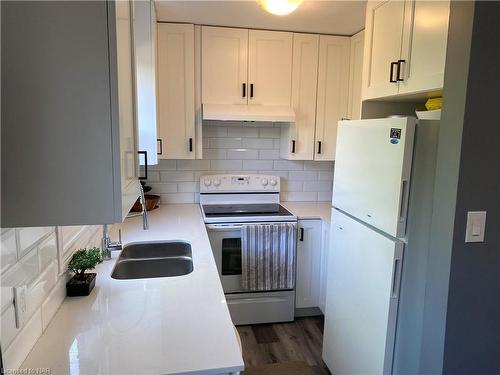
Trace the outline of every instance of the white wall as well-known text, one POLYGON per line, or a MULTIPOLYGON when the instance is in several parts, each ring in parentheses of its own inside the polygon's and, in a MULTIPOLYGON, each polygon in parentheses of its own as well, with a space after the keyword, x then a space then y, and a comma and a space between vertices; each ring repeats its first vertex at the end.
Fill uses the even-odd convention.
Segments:
POLYGON ((66 296, 65 283, 70 276, 66 271, 66 265, 74 251, 81 247, 100 246, 100 234, 99 226, 77 227, 47 227, 33 228, 1 229, 0 262, 0 281, 1 289, 0 320, 1 324, 0 337, 5 368, 15 369, 20 366, 37 340, 48 325, 66 296), (13 300, 13 287, 27 285, 27 314, 25 324, 20 328, 16 328, 13 300))
POLYGON ((151 194, 161 194, 161 203, 196 203, 199 199, 199 180, 201 175, 208 174, 237 173, 260 173, 281 176, 282 201, 331 201, 334 162, 302 161, 292 161, 280 159, 280 126, 275 124, 259 125, 244 123, 220 122, 206 122, 203 126, 203 160, 161 160, 157 166, 151 166, 149 170, 148 183, 152 188, 151 194))

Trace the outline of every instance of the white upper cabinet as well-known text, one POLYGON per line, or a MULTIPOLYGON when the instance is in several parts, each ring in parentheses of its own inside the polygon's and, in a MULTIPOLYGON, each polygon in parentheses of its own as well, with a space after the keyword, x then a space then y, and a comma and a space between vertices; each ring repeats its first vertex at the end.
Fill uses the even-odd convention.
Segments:
POLYGON ((404 62, 401 68, 404 80, 399 83, 399 93, 413 93, 425 91, 440 90, 443 86, 448 32, 449 10, 449 1, 423 1, 407 0, 405 7, 405 32, 402 47, 402 58, 404 62))
POLYGON ((449 13, 449 1, 393 0, 386 1, 369 1, 367 7, 365 38, 363 79, 363 99, 373 99, 403 94, 432 92, 442 89, 443 84, 449 13))
POLYGON ((365 44, 363 82, 363 98, 367 99, 395 95, 398 93, 397 75, 397 64, 401 54, 401 47, 404 19, 404 12, 405 2, 400 0, 390 0, 382 2, 368 2, 367 6, 365 36, 365 44))
POLYGON ((194 25, 188 24, 158 23, 158 64, 157 84, 158 88, 158 138, 159 142, 158 159, 195 159, 195 66, 194 25))
POLYGON ((247 104, 248 89, 247 84, 248 44, 248 29, 240 29, 202 26, 202 102, 205 104, 247 104))
POLYGON ((312 160, 314 151, 314 140, 316 121, 316 105, 319 43, 319 35, 307 34, 299 34, 295 33, 293 36, 293 58, 292 81, 292 107, 295 112, 295 122, 282 127, 282 132, 280 152, 282 158, 293 160, 312 160))
POLYGON ((248 79, 249 89, 248 104, 290 106, 291 100, 291 94, 292 56, 293 34, 288 32, 265 31, 257 30, 250 30, 248 41, 248 79))
POLYGON ((348 116, 349 84, 350 37, 341 37, 320 35, 319 52, 319 63, 317 97, 316 127, 314 160, 335 160, 335 154, 337 127, 338 121, 348 116))
POLYGON ((350 70, 349 93, 348 119, 361 119, 361 107, 362 95, 361 97, 362 83, 363 57, 364 44, 364 30, 359 32, 351 37, 350 58, 350 70))

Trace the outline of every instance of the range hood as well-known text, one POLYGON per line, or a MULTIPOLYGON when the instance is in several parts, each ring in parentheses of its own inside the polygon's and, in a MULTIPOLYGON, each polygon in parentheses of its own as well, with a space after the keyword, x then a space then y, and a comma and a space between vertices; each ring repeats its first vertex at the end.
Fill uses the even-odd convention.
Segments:
POLYGON ((255 105, 241 105, 219 104, 203 104, 203 120, 236 121, 251 121, 274 122, 295 122, 295 112, 291 107, 287 106, 255 105))

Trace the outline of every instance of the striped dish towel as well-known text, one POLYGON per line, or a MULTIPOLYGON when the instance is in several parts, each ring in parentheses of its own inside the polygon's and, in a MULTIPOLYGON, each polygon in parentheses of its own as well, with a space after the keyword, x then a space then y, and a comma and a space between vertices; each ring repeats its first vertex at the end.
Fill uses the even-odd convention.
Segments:
POLYGON ((285 289, 293 289, 295 280, 296 225, 293 223, 280 223, 276 224, 253 224, 243 225, 241 231, 242 267, 242 285, 243 289, 251 291, 261 291, 285 289))

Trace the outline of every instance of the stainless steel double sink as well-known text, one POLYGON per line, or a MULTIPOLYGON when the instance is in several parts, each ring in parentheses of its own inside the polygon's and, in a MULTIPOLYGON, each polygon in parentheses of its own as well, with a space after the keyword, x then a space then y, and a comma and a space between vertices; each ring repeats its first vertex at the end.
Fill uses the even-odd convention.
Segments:
POLYGON ((191 245, 187 242, 175 241, 170 242, 153 242, 135 243, 125 246, 116 262, 115 266, 112 272, 111 277, 115 279, 134 279, 151 278, 179 276, 188 274, 193 271, 193 265, 191 245))

